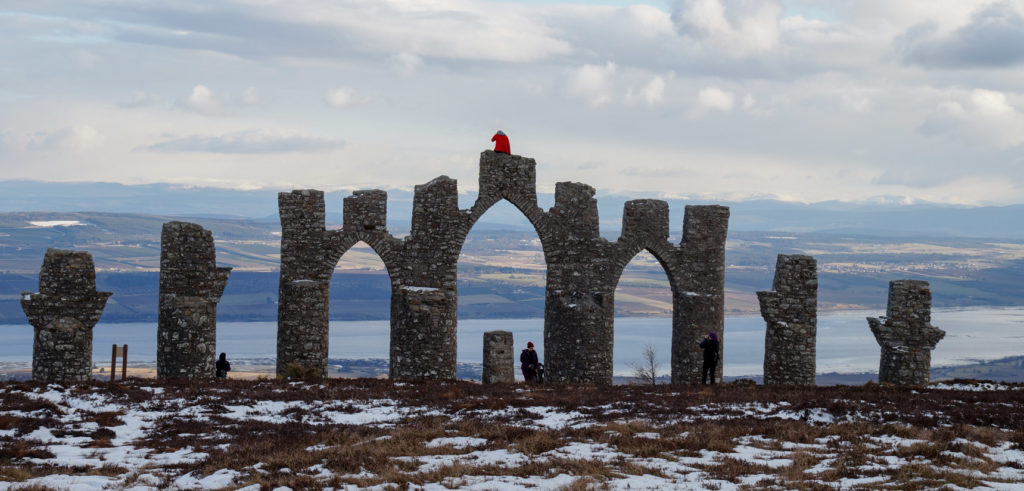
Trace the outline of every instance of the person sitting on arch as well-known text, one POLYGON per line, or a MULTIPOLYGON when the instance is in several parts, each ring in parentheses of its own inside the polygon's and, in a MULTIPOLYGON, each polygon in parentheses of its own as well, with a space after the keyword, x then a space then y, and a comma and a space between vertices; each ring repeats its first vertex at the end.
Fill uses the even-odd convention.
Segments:
POLYGON ((502 130, 498 130, 496 134, 492 137, 491 141, 495 142, 495 146, 494 151, 496 152, 510 154, 510 144, 508 138, 502 130))

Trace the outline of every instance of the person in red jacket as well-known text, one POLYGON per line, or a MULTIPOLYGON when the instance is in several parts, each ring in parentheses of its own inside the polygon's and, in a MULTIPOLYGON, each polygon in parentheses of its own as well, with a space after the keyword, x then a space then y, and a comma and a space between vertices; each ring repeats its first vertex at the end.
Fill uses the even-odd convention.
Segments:
POLYGON ((491 141, 495 142, 495 147, 493 151, 503 153, 510 154, 510 146, 508 138, 503 131, 499 130, 492 138, 491 141))

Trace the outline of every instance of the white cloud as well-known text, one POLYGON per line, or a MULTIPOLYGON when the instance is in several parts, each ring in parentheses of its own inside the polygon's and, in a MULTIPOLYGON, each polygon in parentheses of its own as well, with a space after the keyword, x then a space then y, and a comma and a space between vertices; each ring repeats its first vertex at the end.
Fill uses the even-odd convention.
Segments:
POLYGON ((929 136, 950 137, 970 144, 1000 147, 1014 147, 1024 143, 1024 112, 1009 101, 1007 95, 1001 92, 981 89, 975 89, 969 92, 956 93, 940 103, 918 130, 929 136))
POLYGON ((348 87, 338 87, 327 91, 325 98, 327 103, 332 107, 340 109, 351 107, 357 103, 353 90, 348 87))
POLYGON ((680 0, 675 3, 674 18, 681 34, 694 40, 724 56, 738 57, 771 51, 779 46, 780 22, 783 12, 781 5, 774 1, 754 0, 680 0))
POLYGON ((714 87, 707 87, 700 90, 697 97, 696 110, 699 113, 715 110, 726 112, 732 111, 735 106, 735 95, 731 92, 714 87))
POLYGON ((324 152, 343 148, 345 144, 343 140, 302 135, 292 131, 268 130, 249 130, 216 136, 192 135, 168 140, 150 145, 145 149, 161 153, 198 152, 228 154, 266 154, 300 152, 324 152))
POLYGON ((159 95, 140 90, 135 90, 128 98, 118 102, 117 105, 124 108, 132 108, 153 106, 160 103, 162 99, 159 95))
POLYGON ((422 58, 412 53, 406 52, 402 52, 392 56, 392 61, 399 74, 405 77, 411 76, 422 67, 423 63, 422 58))
POLYGON ((603 65, 592 65, 588 64, 572 71, 569 78, 567 92, 570 96, 584 99, 592 107, 600 107, 612 101, 613 86, 614 82, 613 78, 617 70, 617 65, 610 61, 603 65))
POLYGON ((188 96, 181 100, 183 106, 191 110, 207 115, 219 115, 223 113, 224 105, 223 101, 215 95, 212 90, 204 85, 195 85, 188 96))
POLYGON ((98 129, 89 125, 79 125, 52 132, 42 132, 35 135, 28 143, 28 147, 33 150, 54 150, 83 151, 95 149, 104 145, 106 138, 98 129))
POLYGON ((660 76, 655 76, 649 83, 645 85, 641 91, 641 95, 648 106, 652 106, 661 103, 664 99, 664 94, 666 86, 665 79, 660 76))
POLYGON ((243 91, 241 95, 241 101, 243 104, 250 105, 256 104, 260 102, 260 95, 258 90, 256 87, 250 86, 243 91))

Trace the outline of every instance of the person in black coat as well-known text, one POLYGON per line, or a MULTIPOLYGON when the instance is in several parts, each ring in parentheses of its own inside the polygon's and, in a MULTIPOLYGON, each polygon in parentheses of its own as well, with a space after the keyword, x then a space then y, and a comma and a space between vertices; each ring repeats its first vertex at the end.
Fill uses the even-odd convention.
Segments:
POLYGON ((221 353, 219 358, 216 363, 216 377, 226 379, 228 373, 231 369, 230 365, 226 358, 226 353, 221 353))
POLYGON ((716 332, 709 332, 699 346, 703 349, 702 385, 707 385, 710 375, 710 384, 715 385, 715 373, 719 359, 720 345, 716 332))
POLYGON ((535 382, 539 363, 539 358, 537 353, 534 349, 534 344, 528 341, 527 348, 523 350, 520 356, 521 368, 524 378, 526 382, 535 382))

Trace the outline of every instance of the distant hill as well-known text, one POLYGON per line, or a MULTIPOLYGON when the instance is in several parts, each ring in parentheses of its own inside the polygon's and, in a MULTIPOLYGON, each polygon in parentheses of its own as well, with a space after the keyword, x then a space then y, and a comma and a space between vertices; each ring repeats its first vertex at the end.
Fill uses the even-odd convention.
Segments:
MULTIPOLYGON (((927 203, 903 204, 893 201, 795 203, 771 200, 732 201, 714 202, 731 208, 730 231, 824 232, 903 237, 910 236, 1024 238, 1024 205, 971 207, 927 203)), ((140 185, 88 182, 51 182, 3 179, 0 183, 0 212, 34 211, 132 213, 168 216, 244 218, 277 223, 277 192, 288 189, 232 190, 161 183, 140 185)), ((658 198, 654 194, 620 195, 599 192, 598 202, 604 236, 615 239, 621 228, 620 218, 624 202, 631 199, 658 198)), ((485 214, 478 226, 488 230, 529 230, 530 226, 523 216, 509 204, 503 204, 485 214)), ((413 194, 410 190, 389 190, 388 223, 392 231, 405 231, 409 229, 413 194)), ((684 205, 709 203, 705 200, 669 199, 672 234, 681 232, 684 205)), ((351 193, 346 190, 335 190, 327 193, 328 221, 341 223, 342 198, 351 193)), ((541 193, 538 197, 539 205, 545 209, 553 205, 553 194, 541 193)), ((476 194, 468 192, 460 197, 461 207, 470 207, 476 194)))

